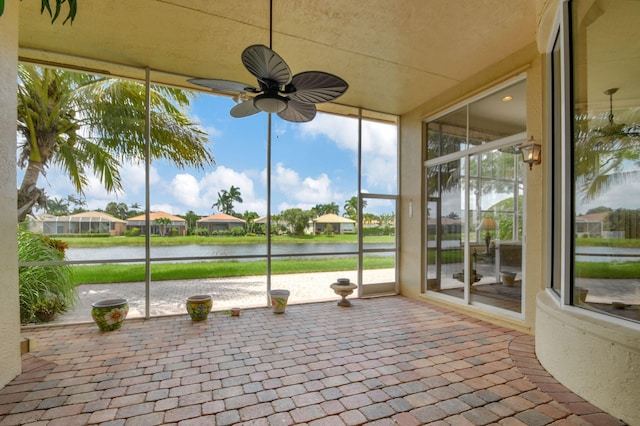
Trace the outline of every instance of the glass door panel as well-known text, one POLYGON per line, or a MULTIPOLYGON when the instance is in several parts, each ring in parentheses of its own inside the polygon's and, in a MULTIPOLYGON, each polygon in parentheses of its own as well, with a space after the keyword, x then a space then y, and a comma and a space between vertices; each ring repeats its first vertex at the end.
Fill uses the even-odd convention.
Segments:
POLYGON ((470 203, 469 216, 470 254, 475 278, 471 290, 471 302, 485 304, 516 312, 521 312, 522 284, 522 221, 521 217, 523 188, 520 176, 521 163, 514 149, 502 148, 470 156, 470 203))
POLYGON ((464 264, 464 191, 463 178, 465 158, 434 166, 427 169, 427 203, 426 256, 427 290, 441 292, 453 297, 464 298, 465 269, 464 264))

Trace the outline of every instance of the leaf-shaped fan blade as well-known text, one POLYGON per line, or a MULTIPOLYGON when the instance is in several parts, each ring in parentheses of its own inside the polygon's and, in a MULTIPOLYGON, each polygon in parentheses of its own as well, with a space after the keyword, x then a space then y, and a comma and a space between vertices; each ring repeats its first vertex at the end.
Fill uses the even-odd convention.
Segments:
POLYGON ((289 95, 290 98, 297 101, 309 103, 319 103, 331 101, 345 93, 348 88, 348 84, 341 78, 328 73, 317 71, 310 71, 297 74, 292 78, 292 84, 297 90, 289 95))
POLYGON ((244 65, 250 73, 257 77, 258 80, 263 82, 272 81, 277 83, 282 86, 291 82, 292 75, 288 66, 282 58, 272 50, 263 45, 253 45, 246 48, 242 54, 242 61, 244 65))
POLYGON ((235 118, 240 118, 249 116, 260 112, 260 110, 254 106, 253 98, 243 102, 236 105, 230 111, 230 115, 235 118))
POLYGON ((211 79, 203 79, 196 78, 188 80, 190 83, 210 88, 215 90, 229 92, 241 92, 248 91, 254 93, 259 91, 252 86, 244 83, 232 81, 225 80, 211 79))
POLYGON ((277 114, 282 119, 292 122, 307 122, 313 120, 316 114, 317 110, 314 104, 310 103, 306 103, 300 102, 293 100, 289 100, 287 109, 277 114))

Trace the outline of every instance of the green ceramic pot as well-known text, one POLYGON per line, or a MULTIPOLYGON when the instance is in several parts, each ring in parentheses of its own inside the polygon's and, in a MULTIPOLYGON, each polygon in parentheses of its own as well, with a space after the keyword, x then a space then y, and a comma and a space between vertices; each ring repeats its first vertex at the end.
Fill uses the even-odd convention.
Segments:
POLYGON ((100 330, 101 331, 111 331, 119 329, 122 325, 127 315, 129 308, 127 299, 109 299, 96 302, 92 304, 92 317, 100 330))
POLYGON ((190 316, 193 321, 199 321, 206 320, 210 311, 212 307, 212 297, 209 295, 196 295, 188 298, 186 304, 186 309, 190 316))

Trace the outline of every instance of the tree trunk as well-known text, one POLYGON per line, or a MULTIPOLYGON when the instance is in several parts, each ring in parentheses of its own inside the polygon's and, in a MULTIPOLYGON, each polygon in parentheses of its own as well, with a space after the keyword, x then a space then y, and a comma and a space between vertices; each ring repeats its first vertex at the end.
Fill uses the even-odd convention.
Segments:
POLYGON ((31 213, 34 206, 37 205, 44 206, 46 203, 46 196, 43 188, 37 188, 36 185, 44 165, 40 162, 29 160, 27 168, 20 187, 18 191, 17 219, 18 223, 23 222, 26 218, 27 215, 31 213))

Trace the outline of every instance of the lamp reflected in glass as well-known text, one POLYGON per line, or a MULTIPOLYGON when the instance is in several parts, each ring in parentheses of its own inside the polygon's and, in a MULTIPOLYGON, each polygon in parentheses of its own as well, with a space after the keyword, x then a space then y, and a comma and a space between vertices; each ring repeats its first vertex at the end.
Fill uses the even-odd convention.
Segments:
POLYGON ((529 140, 525 143, 519 146, 520 151, 522 155, 523 162, 528 163, 531 171, 533 165, 536 164, 536 165, 541 163, 541 145, 536 143, 536 142, 532 135, 529 140))
POLYGON ((486 251, 488 254, 491 241, 491 231, 496 231, 496 222, 494 218, 488 217, 483 217, 480 228, 485 231, 485 239, 486 251))

